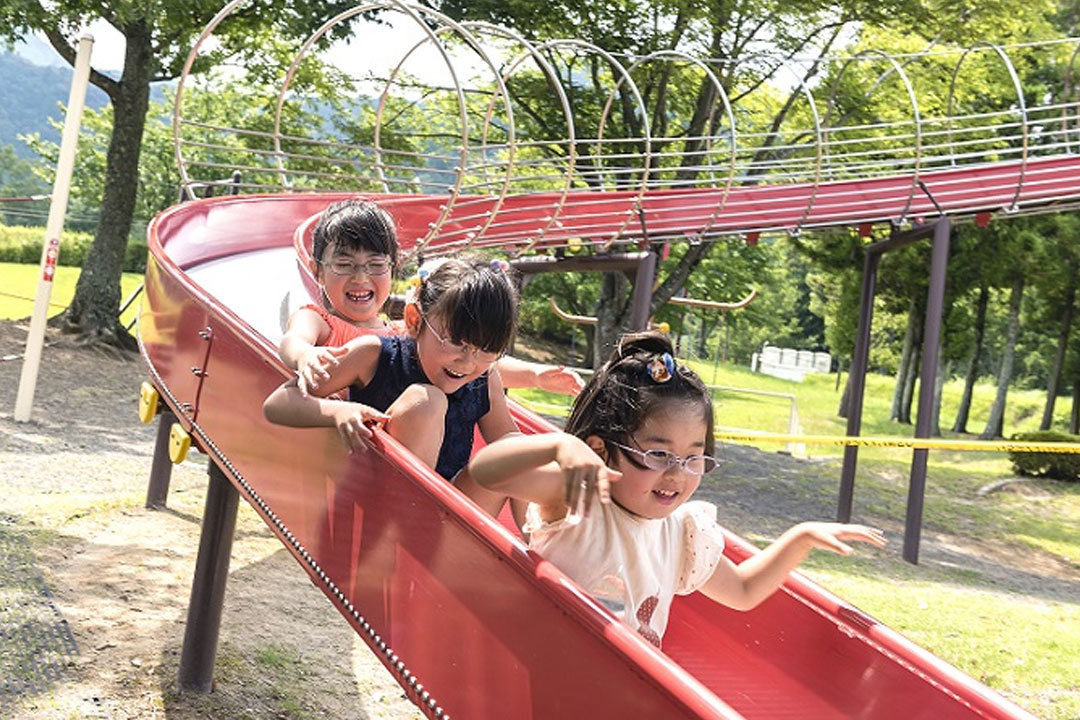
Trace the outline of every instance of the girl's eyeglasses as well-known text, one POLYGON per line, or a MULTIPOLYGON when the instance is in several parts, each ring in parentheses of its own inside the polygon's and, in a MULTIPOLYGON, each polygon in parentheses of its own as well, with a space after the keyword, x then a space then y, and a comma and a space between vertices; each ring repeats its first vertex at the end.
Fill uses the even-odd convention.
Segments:
POLYGON ((709 455, 696 454, 682 457, 668 451, 659 449, 643 450, 631 447, 609 440, 609 442, 622 450, 632 462, 634 461, 643 468, 658 471, 666 471, 677 464, 686 473, 700 476, 710 472, 718 466, 720 461, 709 455))
POLYGON ((481 350, 465 343, 457 343, 442 337, 434 328, 427 319, 426 316, 422 316, 422 320, 432 334, 438 341, 443 351, 449 354, 461 357, 472 355, 480 364, 490 364, 495 362, 502 357, 504 353, 495 353, 481 350))
POLYGON ((370 276, 377 276, 384 275, 392 270, 390 260, 383 258, 377 258, 362 262, 356 262, 345 259, 334 259, 329 262, 319 262, 333 274, 344 277, 355 276, 364 271, 370 276))

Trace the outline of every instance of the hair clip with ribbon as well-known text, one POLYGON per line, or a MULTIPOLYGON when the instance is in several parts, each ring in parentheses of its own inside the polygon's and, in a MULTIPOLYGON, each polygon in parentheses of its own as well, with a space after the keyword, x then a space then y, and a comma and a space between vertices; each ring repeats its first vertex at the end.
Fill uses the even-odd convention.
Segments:
POLYGON ((494 271, 506 274, 505 273, 509 272, 511 266, 506 260, 497 258, 490 261, 490 268, 494 271))
POLYGON ((676 368, 674 359, 668 352, 656 355, 647 363, 646 368, 652 380, 657 383, 664 383, 670 380, 674 376, 676 368))

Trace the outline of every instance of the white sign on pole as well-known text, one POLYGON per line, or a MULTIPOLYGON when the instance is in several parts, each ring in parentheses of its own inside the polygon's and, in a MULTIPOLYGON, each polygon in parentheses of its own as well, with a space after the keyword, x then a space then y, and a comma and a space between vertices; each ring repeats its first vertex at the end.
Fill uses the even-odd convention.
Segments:
POLYGON ((75 70, 69 96, 67 109, 43 246, 37 290, 17 396, 14 417, 15 421, 26 422, 30 419, 44 339, 47 314, 60 247, 60 239, 67 208, 70 184, 89 75, 93 36, 84 33, 80 38, 76 57, 75 70))

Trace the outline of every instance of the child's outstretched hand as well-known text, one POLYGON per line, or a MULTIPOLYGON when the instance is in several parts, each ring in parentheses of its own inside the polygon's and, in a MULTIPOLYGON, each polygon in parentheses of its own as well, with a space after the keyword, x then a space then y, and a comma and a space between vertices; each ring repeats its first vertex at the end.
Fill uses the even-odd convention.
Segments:
POLYGON ((812 548, 826 550, 843 555, 849 555, 853 550, 845 541, 855 541, 868 543, 878 547, 883 547, 887 543, 882 530, 862 525, 824 522, 808 522, 799 524, 796 528, 802 541, 808 544, 812 548))
POLYGON ((340 402, 335 408, 333 412, 334 423, 340 435, 350 451, 366 451, 367 447, 366 441, 373 437, 373 433, 368 424, 384 423, 389 419, 388 415, 373 408, 359 403, 347 402, 340 402))
POLYGON ((573 512, 583 507, 587 516, 592 496, 598 494, 602 503, 611 503, 610 483, 618 481, 622 477, 621 473, 608 467, 600 456, 583 441, 573 435, 565 435, 559 444, 555 459, 565 478, 565 501, 568 508, 573 512))
POLYGON ((537 374, 537 387, 546 391, 574 396, 578 395, 583 388, 585 383, 581 377, 576 371, 567 369, 562 365, 551 366, 537 374))
POLYGON ((297 365, 298 387, 303 396, 307 397, 311 391, 316 389, 320 382, 328 380, 330 376, 328 368, 340 364, 338 359, 348 352, 345 347, 325 347, 315 346, 304 352, 297 365))

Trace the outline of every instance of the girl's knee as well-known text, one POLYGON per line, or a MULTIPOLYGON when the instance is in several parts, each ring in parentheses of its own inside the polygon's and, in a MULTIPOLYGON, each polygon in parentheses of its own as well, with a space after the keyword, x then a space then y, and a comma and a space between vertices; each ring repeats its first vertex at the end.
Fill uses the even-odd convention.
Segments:
POLYGON ((408 413, 421 412, 434 414, 441 418, 445 416, 448 405, 448 400, 445 394, 433 385, 425 384, 415 384, 408 386, 386 412, 392 416, 408 413))

